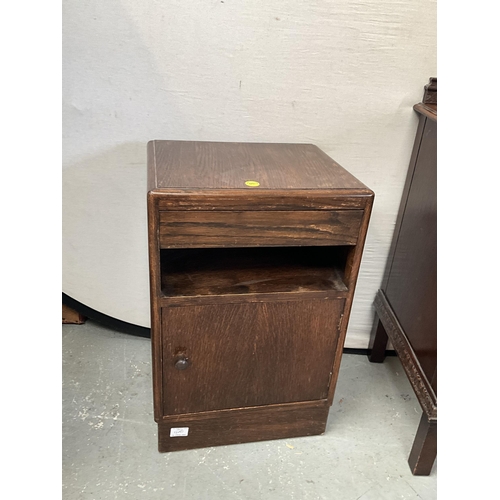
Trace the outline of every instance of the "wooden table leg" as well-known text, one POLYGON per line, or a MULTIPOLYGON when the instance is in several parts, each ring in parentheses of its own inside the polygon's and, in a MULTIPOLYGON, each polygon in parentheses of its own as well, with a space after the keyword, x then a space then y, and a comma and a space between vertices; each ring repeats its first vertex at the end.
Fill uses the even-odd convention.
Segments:
POLYGON ((415 475, 429 475, 433 466, 437 453, 437 420, 429 420, 424 411, 419 425, 408 461, 412 472, 415 475))
POLYGON ((370 338, 369 353, 368 357, 370 362, 381 363, 385 360, 387 343, 388 343, 388 336, 384 327, 377 314, 376 313, 374 324, 370 338))

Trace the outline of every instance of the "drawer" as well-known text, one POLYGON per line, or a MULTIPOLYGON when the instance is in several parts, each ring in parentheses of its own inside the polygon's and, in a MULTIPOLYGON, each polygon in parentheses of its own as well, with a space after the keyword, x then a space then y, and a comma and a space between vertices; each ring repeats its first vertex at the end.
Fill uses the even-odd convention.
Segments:
POLYGON ((195 212, 187 211, 159 211, 159 236, 161 248, 218 247, 259 246, 354 245, 357 241, 364 210, 341 210, 327 211, 316 211, 204 211, 195 212))

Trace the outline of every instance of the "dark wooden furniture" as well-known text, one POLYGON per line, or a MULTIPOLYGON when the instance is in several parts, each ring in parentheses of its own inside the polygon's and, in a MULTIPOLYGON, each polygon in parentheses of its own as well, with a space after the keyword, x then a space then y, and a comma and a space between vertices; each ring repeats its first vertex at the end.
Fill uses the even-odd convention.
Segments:
POLYGON ((419 123, 390 252, 382 285, 376 296, 375 303, 376 316, 370 344, 372 362, 380 362, 384 360, 388 338, 398 355, 422 407, 423 413, 409 459, 410 468, 415 475, 429 475, 437 453, 437 379, 436 375, 437 361, 436 353, 437 337, 436 244, 437 240, 436 229, 436 174, 437 162, 436 155, 437 133, 437 80, 433 77, 426 87, 423 102, 413 107, 419 115, 419 123))
POLYGON ((62 304, 62 324, 85 324, 86 319, 83 315, 64 304, 62 304))
POLYGON ((318 148, 307 144, 277 144, 152 141, 148 144, 148 200, 154 407, 161 452, 323 433, 334 393, 353 296, 373 200, 372 192, 318 148))

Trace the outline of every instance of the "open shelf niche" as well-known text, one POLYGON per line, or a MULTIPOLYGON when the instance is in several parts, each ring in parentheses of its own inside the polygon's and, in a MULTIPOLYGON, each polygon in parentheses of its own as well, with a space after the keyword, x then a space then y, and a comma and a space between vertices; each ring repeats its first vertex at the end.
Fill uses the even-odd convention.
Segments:
POLYGON ((175 298, 184 297, 276 293, 336 292, 342 294, 348 291, 344 279, 347 256, 351 246, 323 246, 319 247, 255 247, 233 248, 161 249, 161 283, 163 296, 175 298))

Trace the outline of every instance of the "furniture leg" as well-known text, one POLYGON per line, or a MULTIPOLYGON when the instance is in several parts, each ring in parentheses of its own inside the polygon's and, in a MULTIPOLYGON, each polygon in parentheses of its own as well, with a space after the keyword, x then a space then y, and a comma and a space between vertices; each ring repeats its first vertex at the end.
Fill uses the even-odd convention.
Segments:
POLYGON ((378 316, 375 312, 375 320, 370 339, 369 352, 368 357, 370 362, 377 363, 381 363, 385 360, 387 343, 388 343, 388 336, 384 327, 378 316))
POLYGON ((429 419, 424 411, 419 425, 408 461, 413 475, 429 475, 432 469, 437 453, 437 420, 429 419))

